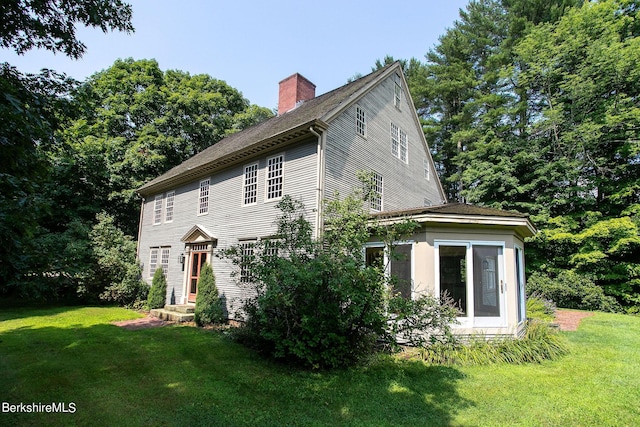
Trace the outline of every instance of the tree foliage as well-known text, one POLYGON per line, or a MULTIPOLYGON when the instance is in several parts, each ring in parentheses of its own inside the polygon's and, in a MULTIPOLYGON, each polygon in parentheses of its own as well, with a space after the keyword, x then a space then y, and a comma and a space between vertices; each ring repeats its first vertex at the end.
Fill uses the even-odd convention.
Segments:
POLYGON ((552 278, 565 269, 593 276, 597 284, 626 304, 638 304, 640 292, 638 281, 638 205, 640 198, 640 146, 638 142, 638 65, 640 61, 637 15, 640 5, 634 0, 570 1, 479 0, 470 2, 454 25, 440 39, 440 43, 428 53, 423 71, 414 74, 418 79, 408 79, 445 189, 450 199, 529 213, 541 232, 529 245, 529 268, 542 270, 552 278))
POLYGON ((72 58, 77 59, 84 54, 86 47, 76 36, 76 26, 80 24, 89 27, 99 28, 105 33, 110 30, 117 30, 129 33, 134 31, 131 21, 132 13, 131 6, 119 0, 94 0, 89 2, 73 0, 13 0, 3 2, 0 11, 2 18, 2 23, 0 27, 0 46, 7 48, 12 48, 19 54, 23 54, 27 51, 34 48, 42 48, 56 53, 61 52, 72 58))

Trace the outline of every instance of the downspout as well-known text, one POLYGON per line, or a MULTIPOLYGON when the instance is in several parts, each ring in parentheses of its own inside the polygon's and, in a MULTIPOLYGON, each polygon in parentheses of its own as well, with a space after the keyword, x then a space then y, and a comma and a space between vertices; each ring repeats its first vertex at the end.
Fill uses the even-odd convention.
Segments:
POLYGON ((323 228, 323 209, 325 165, 325 137, 326 133, 322 130, 321 133, 316 132, 312 126, 309 127, 310 132, 318 138, 317 154, 316 193, 316 204, 315 227, 315 236, 317 239, 321 235, 323 228))
POLYGON ((137 239, 136 252, 136 256, 139 262, 140 262, 140 246, 142 230, 143 220, 143 216, 145 199, 139 193, 135 193, 141 198, 141 206, 140 211, 139 226, 137 239))

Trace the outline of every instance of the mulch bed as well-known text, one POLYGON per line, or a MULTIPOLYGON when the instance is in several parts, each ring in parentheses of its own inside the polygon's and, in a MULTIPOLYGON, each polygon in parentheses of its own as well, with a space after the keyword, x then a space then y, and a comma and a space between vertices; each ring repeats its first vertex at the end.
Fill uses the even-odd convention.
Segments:
POLYGON ((580 323, 583 318, 592 316, 595 314, 592 312, 579 311, 563 309, 558 309, 556 312, 556 316, 555 323, 557 323, 562 331, 576 331, 580 323))

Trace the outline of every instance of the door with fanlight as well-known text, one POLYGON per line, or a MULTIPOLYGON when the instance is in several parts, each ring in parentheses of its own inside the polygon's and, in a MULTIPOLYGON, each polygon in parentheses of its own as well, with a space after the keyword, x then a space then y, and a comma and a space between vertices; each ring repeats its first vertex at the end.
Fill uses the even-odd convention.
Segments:
POLYGON ((444 241, 435 243, 437 273, 436 274, 437 289, 440 293, 445 292, 459 308, 460 312, 458 319, 462 326, 475 327, 500 327, 506 325, 504 274, 504 264, 503 259, 504 245, 493 242, 476 242, 444 241))
POLYGON ((191 253, 190 260, 189 278, 188 287, 188 302, 195 303, 196 298, 197 294, 198 283, 203 265, 207 262, 208 252, 197 247, 194 247, 191 253))

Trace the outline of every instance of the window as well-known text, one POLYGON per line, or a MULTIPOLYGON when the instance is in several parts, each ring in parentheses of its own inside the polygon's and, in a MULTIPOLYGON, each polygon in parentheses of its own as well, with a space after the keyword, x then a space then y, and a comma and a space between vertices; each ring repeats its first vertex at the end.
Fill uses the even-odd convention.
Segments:
POLYGON ((401 85, 400 78, 397 74, 395 77, 394 92, 394 103, 395 107, 400 108, 402 90, 401 85))
POLYGON ((447 292, 461 311, 460 321, 463 326, 503 326, 505 321, 505 291, 503 265, 504 242, 493 242, 435 241, 437 280, 436 292, 447 292))
POLYGON ((198 215, 208 214, 209 202, 210 182, 209 178, 200 182, 199 198, 199 202, 198 215))
POLYGON ((423 163, 423 167, 424 177, 426 180, 430 180, 430 164, 428 160, 424 158, 423 163))
POLYGON ((408 150, 407 135, 404 131, 400 129, 400 157, 399 157, 403 162, 407 163, 408 159, 408 150))
POLYGON ((407 134, 395 124, 391 122, 391 151, 393 156, 396 157, 406 163, 407 163, 408 159, 408 141, 407 134))
POLYGON ((154 225, 160 224, 162 220, 162 195, 157 195, 156 197, 155 195, 154 206, 154 225))
POLYGON ((168 273, 169 263, 170 248, 166 247, 168 248, 161 248, 161 260, 160 264, 163 270, 163 272, 165 276, 166 277, 168 273))
POLYGON ((240 275, 240 283, 250 283, 252 279, 250 270, 251 262, 253 261, 255 241, 246 241, 240 243, 241 252, 240 275))
POLYGON ((153 277, 155 272, 157 268, 158 260, 158 256, 159 248, 151 248, 150 252, 149 271, 149 277, 153 277))
POLYGON ((172 191, 167 193, 165 203, 165 222, 171 222, 173 219, 174 207, 174 203, 175 193, 176 192, 172 191))
POLYGON ((281 198, 283 193, 283 155, 279 155, 274 157, 267 159, 267 200, 272 200, 281 198))
POLYGON ((152 247, 150 251, 149 275, 151 277, 153 277, 159 265, 161 267, 166 277, 169 267, 170 247, 152 247))
POLYGON ((517 302, 518 306, 517 315, 518 322, 521 322, 525 320, 526 307, 525 294, 524 264, 524 259, 523 250, 519 247, 515 245, 515 269, 517 292, 517 302))
POLYGON ((383 190, 383 180, 382 175, 378 174, 377 172, 373 172, 372 177, 372 186, 370 190, 369 196, 370 208, 376 211, 381 211, 383 203, 382 204, 383 190))
POLYGON ((360 106, 356 106, 356 129, 358 134, 362 136, 366 136, 366 118, 364 108, 363 110, 360 106))
POLYGON ((393 123, 391 123, 391 151, 393 156, 399 158, 399 130, 398 126, 393 123))
POLYGON ((257 186, 258 164, 256 163, 244 167, 243 200, 243 205, 249 205, 257 203, 257 186))
POLYGON ((391 290, 393 294, 408 299, 412 299, 413 261, 412 255, 413 249, 413 242, 401 242, 394 244, 393 257, 388 249, 383 243, 370 243, 365 246, 365 255, 366 265, 383 268, 386 275, 390 276, 391 290))

